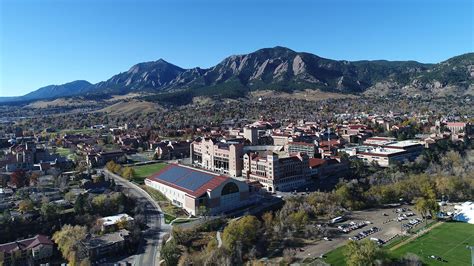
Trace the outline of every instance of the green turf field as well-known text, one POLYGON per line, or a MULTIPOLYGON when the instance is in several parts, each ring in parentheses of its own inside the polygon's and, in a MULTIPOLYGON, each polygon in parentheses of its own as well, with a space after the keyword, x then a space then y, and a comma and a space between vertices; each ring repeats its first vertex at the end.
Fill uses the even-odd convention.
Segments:
POLYGON ((326 252, 326 257, 324 260, 331 265, 346 265, 344 253, 345 244, 344 246, 339 247, 327 253, 326 252))
MULTIPOLYGON (((392 251, 387 250, 393 245, 389 245, 384 247, 390 257, 394 259, 401 258, 408 253, 413 253, 420 257, 426 265, 450 265, 457 266, 470 265, 471 261, 470 252, 466 247, 468 245, 474 246, 474 225, 465 223, 449 222, 434 228, 429 232, 414 240, 392 251), (448 262, 441 262, 428 257, 432 255, 439 256, 448 262)), ((346 265, 344 254, 345 245, 331 251, 326 254, 325 261, 331 265, 346 265)))
POLYGON ((133 167, 134 171, 134 176, 133 181, 140 183, 140 184, 144 182, 143 180, 153 174, 157 172, 167 166, 167 164, 163 163, 157 163, 155 164, 150 164, 146 165, 136 166, 133 167))
POLYGON ((402 257, 408 253, 413 253, 417 255, 428 265, 455 265, 459 266, 466 265, 470 265, 471 261, 470 251, 465 247, 468 245, 474 245, 474 225, 465 223, 449 222, 435 228, 418 238, 389 253, 394 257, 402 257), (439 256, 448 262, 440 262, 427 257, 431 255, 439 256))

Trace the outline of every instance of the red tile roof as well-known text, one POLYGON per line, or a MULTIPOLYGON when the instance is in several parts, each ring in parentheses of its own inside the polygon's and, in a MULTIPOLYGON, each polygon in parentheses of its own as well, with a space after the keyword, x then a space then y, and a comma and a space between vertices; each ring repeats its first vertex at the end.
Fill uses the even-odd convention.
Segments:
POLYGON ((466 123, 460 122, 448 122, 446 123, 448 127, 465 127, 466 125, 466 123))
POLYGON ((320 147, 330 146, 328 145, 330 144, 332 146, 337 146, 341 145, 341 143, 339 139, 332 139, 329 141, 321 141, 320 143, 320 147))
POLYGON ((289 142, 288 145, 296 145, 307 146, 311 146, 309 147, 315 146, 315 144, 303 142, 289 142))
POLYGON ((326 160, 317 158, 310 158, 309 161, 309 167, 312 168, 321 166, 325 164, 326 162, 326 160))

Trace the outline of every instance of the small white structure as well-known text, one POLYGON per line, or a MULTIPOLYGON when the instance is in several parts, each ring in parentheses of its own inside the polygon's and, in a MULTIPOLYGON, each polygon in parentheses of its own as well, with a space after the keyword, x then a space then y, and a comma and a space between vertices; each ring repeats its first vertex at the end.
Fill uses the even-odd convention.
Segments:
POLYGON ((471 223, 469 224, 474 224, 474 202, 468 201, 460 205, 456 205, 454 206, 455 210, 455 213, 453 219, 457 221, 471 223))
POLYGON ((121 221, 131 222, 134 220, 133 217, 132 217, 125 213, 121 213, 123 214, 118 214, 113 216, 109 216, 98 219, 98 221, 102 222, 102 230, 104 230, 110 228, 114 226, 121 221))

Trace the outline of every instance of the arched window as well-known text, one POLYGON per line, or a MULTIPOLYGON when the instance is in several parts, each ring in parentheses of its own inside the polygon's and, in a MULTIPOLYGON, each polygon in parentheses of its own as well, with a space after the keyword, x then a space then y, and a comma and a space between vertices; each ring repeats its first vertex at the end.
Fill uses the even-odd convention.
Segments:
POLYGON ((221 195, 226 195, 239 192, 239 188, 238 187, 235 183, 232 182, 225 184, 222 190, 221 195))

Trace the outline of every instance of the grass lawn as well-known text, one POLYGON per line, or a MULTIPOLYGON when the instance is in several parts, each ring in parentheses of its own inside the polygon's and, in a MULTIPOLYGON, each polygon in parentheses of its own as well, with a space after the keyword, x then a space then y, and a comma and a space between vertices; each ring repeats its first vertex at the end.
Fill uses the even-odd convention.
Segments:
MULTIPOLYGON (((407 238, 405 237, 395 241, 395 242, 383 247, 387 251, 389 256, 394 259, 401 258, 408 253, 413 253, 420 257, 425 265, 454 265, 458 266, 466 265, 470 265, 471 256, 469 250, 465 248, 468 245, 474 246, 474 225, 465 223, 449 222, 434 228, 418 238, 390 252, 389 249, 407 238), (439 256, 448 262, 442 262, 429 258, 427 258, 432 255, 439 256)), ((345 245, 326 253, 325 261, 332 265, 346 265, 344 254, 345 245)))
POLYGON ((325 261, 331 265, 346 265, 344 253, 345 245, 340 247, 339 247, 325 254, 326 256, 325 261))
POLYGON ((56 153, 57 153, 61 156, 71 160, 75 160, 76 156, 77 157, 75 153, 71 151, 72 150, 68 148, 58 147, 56 149, 56 153))
POLYGON ((428 265, 470 265, 471 259, 470 251, 466 247, 467 245, 474 246, 474 225, 465 223, 449 222, 435 228, 434 228, 429 232, 399 248, 390 252, 390 255, 398 258, 403 256, 408 253, 413 253, 417 255, 428 265), (440 262, 427 257, 431 255, 439 256, 448 262, 440 262))
POLYGON ((156 201, 159 202, 163 201, 167 201, 167 198, 161 193, 159 191, 144 185, 140 186, 156 201))
POLYGON ((165 223, 169 224, 170 222, 177 218, 173 216, 166 213, 164 213, 165 223))
POLYGON ((156 163, 154 164, 150 164, 146 165, 136 166, 133 167, 134 171, 134 176, 133 181, 142 184, 144 183, 144 179, 157 172, 167 166, 167 164, 163 163, 156 163))
POLYGON ((72 154, 71 150, 67 148, 59 147, 57 147, 56 150, 57 153, 62 156, 66 157, 71 154, 72 154))
POLYGON ((178 218, 172 223, 175 224, 181 224, 190 222, 196 220, 194 219, 182 218, 178 218))

